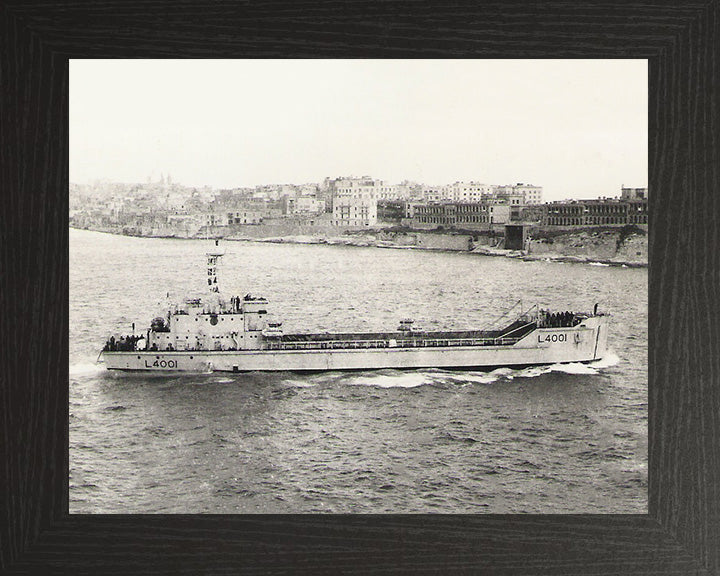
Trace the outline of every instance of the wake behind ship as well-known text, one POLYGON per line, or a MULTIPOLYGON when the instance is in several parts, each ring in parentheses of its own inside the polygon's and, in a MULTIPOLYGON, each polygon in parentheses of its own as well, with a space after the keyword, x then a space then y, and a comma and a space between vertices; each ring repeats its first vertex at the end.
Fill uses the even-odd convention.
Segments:
POLYGON ((134 371, 189 372, 303 371, 434 368, 459 369, 485 369, 600 360, 606 352, 608 316, 597 313, 597 304, 593 313, 553 312, 532 307, 499 329, 432 331, 414 330, 412 320, 401 320, 398 329, 388 332, 284 334, 281 322, 268 320, 268 300, 250 295, 225 297, 220 294, 217 278, 217 266, 224 253, 215 242, 215 249, 207 253, 207 274, 209 294, 206 298, 190 298, 170 308, 165 317, 154 318, 145 333, 110 338, 100 354, 108 369, 134 371))

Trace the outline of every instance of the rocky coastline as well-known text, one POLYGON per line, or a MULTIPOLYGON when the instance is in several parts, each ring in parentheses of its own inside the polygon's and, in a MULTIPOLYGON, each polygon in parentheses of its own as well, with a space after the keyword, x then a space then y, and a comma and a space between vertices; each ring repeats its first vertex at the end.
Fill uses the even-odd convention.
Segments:
MULTIPOLYGON (((551 232, 538 232, 527 240, 524 250, 505 250, 502 236, 486 236, 463 232, 441 231, 378 229, 356 231, 339 235, 326 232, 315 234, 284 234, 277 236, 264 236, 253 226, 253 233, 249 235, 235 229, 224 233, 218 230, 211 232, 208 237, 221 237, 227 241, 338 245, 345 246, 464 252, 485 256, 504 257, 532 261, 564 262, 627 267, 648 267, 648 244, 646 231, 635 228, 621 228, 596 230, 589 228, 551 232)), ((86 229, 114 234, 147 237, 187 239, 198 239, 199 236, 188 237, 171 235, 137 234, 127 234, 120 231, 96 228, 86 229)))

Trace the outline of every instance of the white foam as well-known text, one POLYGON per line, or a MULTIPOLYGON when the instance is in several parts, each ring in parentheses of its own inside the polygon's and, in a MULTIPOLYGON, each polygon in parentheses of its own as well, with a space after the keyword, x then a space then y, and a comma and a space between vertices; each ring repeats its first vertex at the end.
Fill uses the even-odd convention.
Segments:
POLYGON ((537 377, 550 372, 550 368, 546 366, 537 366, 533 367, 530 367, 519 371, 517 376, 521 377, 530 378, 537 377))
POLYGON ((69 366, 69 376, 79 376, 97 374, 103 372, 105 369, 104 365, 99 363, 84 362, 75 364, 69 366))
POLYGON ((404 373, 388 375, 386 374, 376 374, 357 377, 349 381, 349 385, 370 386, 384 388, 412 388, 430 383, 426 374, 420 373, 413 372, 409 373, 404 373))
POLYGON ((621 361, 618 355, 611 351, 607 351, 604 357, 596 361, 590 363, 589 365, 595 368, 606 368, 611 367, 616 365, 621 361))
POLYGON ((568 363, 564 364, 556 364, 551 366, 550 370, 557 372, 563 372, 569 374, 586 375, 595 374, 599 373, 594 368, 582 363, 568 363))
POLYGON ((587 364, 583 363, 560 363, 551 365, 533 366, 522 369, 515 369, 508 367, 502 367, 487 373, 471 372, 463 373, 462 377, 457 379, 464 381, 482 384, 490 384, 503 379, 512 380, 515 378, 534 378, 552 372, 561 372, 569 374, 584 375, 590 375, 597 374, 599 370, 605 368, 616 365, 620 360, 616 354, 609 352, 604 358, 587 364))
POLYGON ((508 379, 513 379, 515 375, 516 371, 509 367, 502 367, 497 369, 496 369, 489 373, 491 375, 497 378, 504 377, 508 379))
POLYGON ((501 379, 505 375, 501 375, 492 373, 475 373, 469 372, 463 374, 459 379, 463 381, 472 382, 482 384, 490 384, 497 381, 501 379))

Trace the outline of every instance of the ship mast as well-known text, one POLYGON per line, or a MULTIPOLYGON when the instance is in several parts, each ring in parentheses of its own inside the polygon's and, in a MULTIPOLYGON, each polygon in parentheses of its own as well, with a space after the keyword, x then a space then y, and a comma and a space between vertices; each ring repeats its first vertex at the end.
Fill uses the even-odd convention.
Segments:
POLYGON ((224 255, 224 250, 220 248, 218 240, 215 240, 215 247, 206 253, 207 261, 207 268, 208 288, 211 293, 219 293, 219 287, 217 277, 217 266, 221 257, 224 255))

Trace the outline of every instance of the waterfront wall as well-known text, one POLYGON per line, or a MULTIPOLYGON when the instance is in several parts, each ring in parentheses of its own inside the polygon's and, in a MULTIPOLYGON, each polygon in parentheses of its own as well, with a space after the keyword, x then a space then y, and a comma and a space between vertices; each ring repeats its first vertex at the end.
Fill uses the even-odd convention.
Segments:
POLYGON ((255 239, 278 238, 294 236, 306 236, 320 238, 325 238, 339 236, 346 230, 354 230, 357 228, 351 227, 339 227, 328 224, 302 224, 294 223, 280 223, 226 227, 222 227, 212 230, 211 234, 224 237, 228 239, 255 239))
POLYGON ((468 235, 431 234, 431 233, 419 233, 415 235, 415 246, 419 248, 442 250, 467 251, 473 248, 472 236, 468 235))
POLYGON ((648 265, 648 249, 647 234, 643 231, 624 235, 621 228, 614 230, 589 230, 575 231, 569 230, 549 238, 532 239, 528 242, 527 253, 533 256, 558 257, 572 257, 597 261, 618 262, 640 265, 648 265))
POLYGON ((380 231, 375 234, 375 240, 378 245, 405 247, 411 247, 434 250, 467 251, 472 250, 474 244, 472 235, 468 234, 451 234, 419 232, 416 231, 406 232, 380 231))
MULTIPOLYGON (((473 251, 479 254, 545 259, 568 259, 584 261, 595 261, 643 266, 648 264, 648 247, 646 227, 637 227, 634 232, 622 227, 598 229, 589 228, 560 230, 556 228, 532 230, 525 250, 505 250, 502 236, 497 233, 434 232, 414 230, 372 229, 361 227, 340 227, 329 225, 303 225, 295 223, 275 224, 245 225, 229 227, 214 227, 194 233, 185 233, 181 230, 163 230, 161 235, 155 230, 133 230, 129 235, 187 238, 221 237, 230 240, 260 240, 294 242, 346 244, 350 245, 407 248, 455 251, 473 251)), ((94 227, 98 231, 122 234, 123 230, 94 227)))

